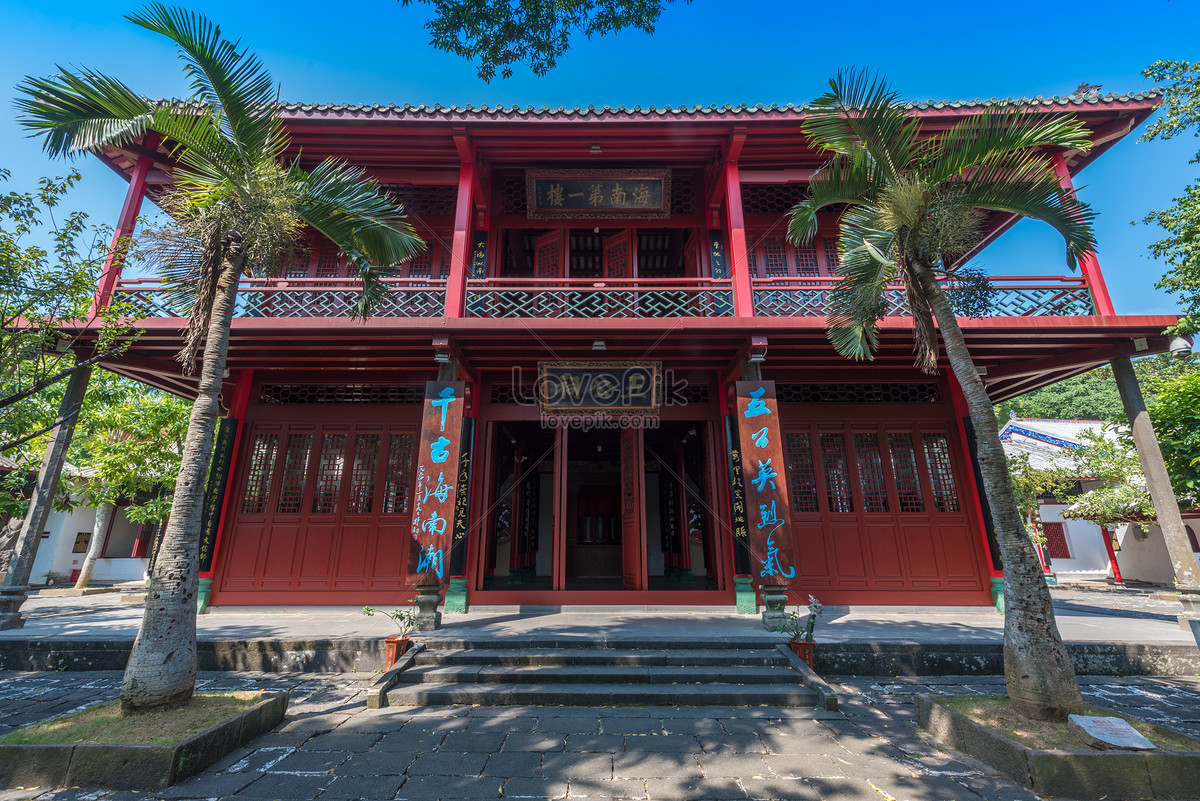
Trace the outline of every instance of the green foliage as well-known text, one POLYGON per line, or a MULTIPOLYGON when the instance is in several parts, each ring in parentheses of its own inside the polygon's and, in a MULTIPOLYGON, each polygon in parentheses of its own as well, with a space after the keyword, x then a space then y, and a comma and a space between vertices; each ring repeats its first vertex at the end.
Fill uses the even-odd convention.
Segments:
POLYGON ((368 605, 363 607, 362 614, 366 616, 373 616, 377 612, 390 619, 395 623, 399 631, 399 636, 407 636, 417 625, 419 621, 416 612, 409 609, 396 608, 389 612, 374 608, 368 605))
POLYGON ((1110 438, 1093 431, 1085 431, 1080 438, 1083 447, 1070 453, 1070 461, 1063 471, 1077 477, 1099 481, 1099 486, 1082 495, 1073 505, 1066 516, 1090 520, 1102 525, 1131 520, 1154 520, 1155 513, 1131 436, 1124 430, 1116 438, 1110 438))
MULTIPOLYGON (((108 250, 108 230, 91 228, 86 214, 59 208, 80 177, 74 170, 65 177, 43 178, 33 192, 9 191, 0 196, 0 453, 21 462, 30 458, 29 438, 42 435, 53 421, 63 389, 60 383, 84 362, 113 357, 127 347, 134 334, 121 316, 124 310, 117 306, 91 321, 94 328, 85 335, 79 322, 87 317, 108 250)), ((0 183, 8 182, 9 172, 0 168, 0 183)))
MULTIPOLYGON (((1018 110, 971 115, 947 131, 927 134, 883 79, 861 70, 840 72, 830 83, 830 91, 813 101, 804 122, 805 134, 833 155, 811 178, 808 198, 792 210, 788 232, 790 240, 802 244, 815 236, 817 215, 823 208, 848 206, 840 220, 838 284, 829 301, 828 332, 836 351, 853 359, 871 359, 877 345, 879 323, 887 309, 882 297, 890 282, 904 285, 917 345, 917 365, 928 373, 936 370, 938 343, 928 299, 920 285, 921 276, 954 281, 961 270, 957 260, 977 242, 984 211, 1009 212, 1047 222, 1064 236, 1069 262, 1095 246, 1090 224, 1095 214, 1072 194, 1063 193, 1044 151, 1058 147, 1086 151, 1090 146, 1087 129, 1073 117, 1023 114, 1018 110)), ((963 309, 972 315, 986 310, 988 289, 977 272, 962 273, 963 309)))
POLYGON ((513 2, 481 2, 477 0, 400 0, 405 7, 417 1, 432 7, 435 15, 424 24, 431 35, 431 46, 478 63, 478 77, 491 81, 499 70, 504 79, 513 76, 513 64, 526 63, 535 75, 543 76, 556 66, 558 60, 569 48, 572 37, 579 35, 589 38, 619 32, 628 26, 652 35, 664 6, 677 0, 517 0, 513 2))
POLYGON ((1030 537, 1036 541, 1043 542, 1039 506, 1041 499, 1051 497, 1063 497, 1074 490, 1075 478, 1070 471, 1061 467, 1039 468, 1032 465, 1028 454, 1020 453, 1008 456, 1007 460, 1009 475, 1014 497, 1030 537))
MULTIPOLYGON (((1148 214, 1142 222, 1160 226, 1168 235, 1149 246, 1153 255, 1165 261, 1169 268, 1157 285, 1178 297, 1182 305, 1183 316, 1171 331, 1182 334, 1191 334, 1200 331, 1200 179, 1185 188, 1183 194, 1175 198, 1172 207, 1148 214)), ((1161 117, 1148 127, 1141 140, 1169 139, 1188 130, 1200 137, 1200 62, 1160 60, 1147 67, 1144 76, 1163 85, 1163 105, 1161 117)), ((1199 155, 1192 163, 1200 161, 1199 155)))
POLYGON ((1147 405, 1171 480, 1177 497, 1192 506, 1200 499, 1200 373, 1192 373, 1160 385, 1157 399, 1147 405))

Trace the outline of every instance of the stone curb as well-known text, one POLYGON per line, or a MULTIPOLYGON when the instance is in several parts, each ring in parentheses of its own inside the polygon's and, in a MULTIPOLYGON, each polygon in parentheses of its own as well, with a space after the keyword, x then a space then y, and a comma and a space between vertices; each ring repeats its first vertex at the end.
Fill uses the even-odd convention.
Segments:
POLYGON ((6 788, 39 786, 56 788, 75 787, 125 791, 148 791, 162 789, 190 777, 216 762, 236 749, 274 728, 282 722, 288 705, 288 692, 275 692, 243 712, 175 746, 92 744, 68 745, 0 745, 0 785, 6 788))
MULTIPOLYGON (((1061 796, 1080 799, 1126 798, 1193 799, 1200 784, 1200 752, 1063 751, 1030 749, 975 722, 926 695, 915 697, 918 725, 937 740, 1000 770, 1015 781, 1045 796, 1061 796)), ((1178 736, 1179 732, 1148 723, 1156 730, 1178 736)))
MULTIPOLYGON (((207 671, 298 672, 363 672, 380 670, 384 661, 384 644, 381 637, 338 640, 201 640, 197 642, 198 670, 207 671)), ((108 640, 36 639, 32 640, 0 640, 0 669, 22 671, 61 671, 124 670, 133 644, 133 639, 108 640)))
POLYGON ((791 666, 800 673, 803 683, 812 689, 818 696, 818 708, 833 712, 838 710, 838 696, 831 686, 826 682, 785 644, 778 644, 778 649, 788 660, 791 666))
POLYGON ((425 647, 421 644, 414 643, 399 660, 367 689, 366 707, 370 709, 384 708, 388 706, 387 693, 400 682, 401 674, 414 664, 416 655, 425 647))

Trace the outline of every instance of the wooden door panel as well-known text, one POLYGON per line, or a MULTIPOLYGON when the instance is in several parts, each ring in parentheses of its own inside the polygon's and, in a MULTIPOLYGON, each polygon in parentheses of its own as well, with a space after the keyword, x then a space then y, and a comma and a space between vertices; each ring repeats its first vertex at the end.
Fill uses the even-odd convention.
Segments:
POLYGON ((857 524, 833 524, 828 528, 835 560, 835 573, 837 587, 865 587, 869 585, 865 561, 863 545, 860 539, 860 532, 857 524))
POLYGON ((534 242, 535 277, 551 279, 564 277, 567 258, 567 231, 559 230, 537 237, 534 242))
POLYGON ((890 524, 871 525, 866 530, 871 560, 871 571, 876 586, 883 588, 898 588, 904 586, 904 571, 896 538, 897 532, 894 526, 890 524))
POLYGON ((908 572, 914 586, 941 586, 940 577, 942 572, 938 564, 937 555, 931 528, 928 524, 910 524, 902 527, 908 558, 908 572))
POLYGON ((828 549, 829 544, 823 525, 819 522, 811 522, 793 523, 792 527, 794 540, 793 552, 796 556, 798 586, 819 588, 832 586, 832 581, 828 549))
POLYGON ((626 230, 606 238, 603 245, 604 277, 611 279, 630 279, 636 277, 636 255, 635 238, 631 230, 626 230))
POLYGON ((406 554, 403 546, 407 543, 410 532, 410 524, 408 519, 391 523, 381 523, 378 528, 373 550, 374 557, 371 566, 372 585, 379 585, 385 582, 402 580, 405 573, 405 560, 406 554))
POLYGON ((267 541, 262 573, 262 589, 283 589, 290 588, 294 576, 295 548, 300 532, 299 525, 273 525, 265 529, 267 541))
POLYGON ((310 523, 305 533, 302 549, 298 579, 296 583, 297 589, 315 589, 328 587, 331 573, 333 549, 336 529, 334 525, 326 523, 310 523))
POLYGON ((367 550, 371 533, 370 524, 348 524, 342 527, 339 538, 337 560, 333 578, 333 587, 339 589, 352 589, 361 588, 366 585, 367 550))

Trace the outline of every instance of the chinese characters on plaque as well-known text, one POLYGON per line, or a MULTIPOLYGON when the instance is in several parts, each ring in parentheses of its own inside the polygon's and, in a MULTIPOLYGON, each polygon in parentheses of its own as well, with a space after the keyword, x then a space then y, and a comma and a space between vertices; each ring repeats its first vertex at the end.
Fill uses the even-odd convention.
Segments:
POLYGON ((662 218, 670 216, 670 170, 566 170, 562 171, 527 171, 527 216, 532 219, 575 218, 662 218))
POLYGON ((791 529, 787 518, 791 513, 774 381, 740 381, 736 383, 738 446, 740 450, 745 500, 746 527, 749 534, 753 574, 762 584, 785 585, 793 583, 796 573, 793 560, 791 529))
POLYGON ((412 539, 417 548, 416 580, 418 584, 440 584, 448 577, 448 556, 452 540, 455 515, 465 386, 463 382, 436 382, 427 382, 424 404, 414 494, 412 525, 412 539))

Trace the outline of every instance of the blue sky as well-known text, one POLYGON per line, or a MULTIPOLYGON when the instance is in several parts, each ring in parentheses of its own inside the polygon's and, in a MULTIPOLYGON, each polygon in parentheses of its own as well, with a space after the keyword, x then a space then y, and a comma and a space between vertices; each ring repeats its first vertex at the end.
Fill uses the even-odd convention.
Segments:
MULTIPOLYGON (((519 67, 513 79, 482 83, 471 64, 431 49, 423 26, 427 7, 402 7, 397 0, 363 0, 340 3, 244 1, 191 3, 257 52, 280 83, 282 99, 312 102, 577 105, 668 105, 806 102, 822 92, 837 68, 854 64, 879 69, 907 99, 959 99, 1067 94, 1084 81, 1118 93, 1149 88, 1141 69, 1158 58, 1198 60, 1196 33, 1200 28, 1200 4, 1180 0, 1106 1, 1073 8, 1036 1, 1000 4, 863 2, 827 3, 704 0, 667 7, 653 37, 634 32, 576 43, 554 72, 540 80, 519 67)), ((67 165, 46 160, 36 142, 24 138, 12 118, 13 86, 25 75, 49 75, 57 64, 105 71, 150 96, 180 95, 186 90, 172 49, 165 43, 119 16, 137 6, 67 0, 52 3, 0 1, 0 102, 0 165, 13 171, 13 187, 29 187, 42 174, 62 174, 67 165)), ((1152 286, 1164 270, 1146 251, 1157 229, 1131 223, 1171 202, 1200 169, 1189 162, 1200 145, 1191 135, 1162 143, 1138 143, 1129 137, 1081 175, 1082 196, 1098 210, 1099 257, 1119 314, 1174 313, 1175 300, 1152 286)), ((1063 274, 1062 244, 1048 227, 1025 221, 982 254, 976 263, 997 274, 1063 274)), ((78 162, 86 178, 75 203, 105 223, 115 222, 125 183, 101 165, 85 158, 78 162)))

